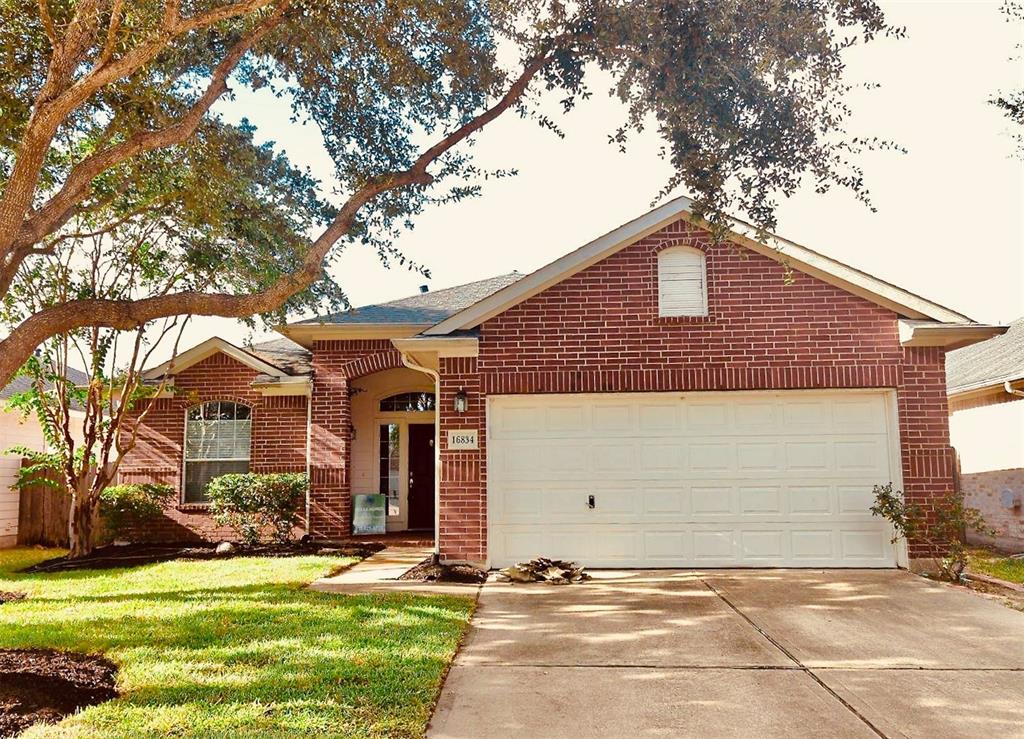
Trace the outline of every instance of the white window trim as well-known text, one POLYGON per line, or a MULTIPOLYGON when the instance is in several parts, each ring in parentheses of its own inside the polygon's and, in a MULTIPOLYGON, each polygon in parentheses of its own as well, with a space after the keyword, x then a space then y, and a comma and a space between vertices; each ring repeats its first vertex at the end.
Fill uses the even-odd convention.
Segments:
POLYGON ((183 415, 182 458, 180 475, 179 498, 179 505, 209 507, 209 501, 186 501, 187 466, 190 462, 194 463, 217 462, 248 462, 251 471, 252 447, 251 425, 254 409, 251 405, 237 401, 216 399, 203 401, 184 408, 183 415), (250 445, 249 456, 242 458, 190 458, 188 454, 188 435, 189 411, 195 407, 214 402, 227 402, 246 406, 250 412, 250 445))
POLYGON ((708 288, 706 255, 702 250, 682 245, 676 245, 661 250, 656 254, 657 266, 656 264, 658 303, 658 316, 663 318, 684 317, 705 317, 709 316, 708 301, 708 288), (701 278, 701 305, 700 312, 667 312, 662 303, 662 259, 667 255, 681 252, 696 254, 699 258, 701 278))

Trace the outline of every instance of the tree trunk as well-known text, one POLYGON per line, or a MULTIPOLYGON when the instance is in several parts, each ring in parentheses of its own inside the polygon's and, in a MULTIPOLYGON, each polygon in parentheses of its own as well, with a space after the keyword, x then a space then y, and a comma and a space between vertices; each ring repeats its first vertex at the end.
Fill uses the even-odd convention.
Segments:
POLYGON ((82 485, 86 490, 75 490, 72 499, 69 524, 69 530, 70 550, 67 558, 73 559, 89 555, 95 549, 95 526, 98 508, 98 497, 93 490, 91 485, 82 485))

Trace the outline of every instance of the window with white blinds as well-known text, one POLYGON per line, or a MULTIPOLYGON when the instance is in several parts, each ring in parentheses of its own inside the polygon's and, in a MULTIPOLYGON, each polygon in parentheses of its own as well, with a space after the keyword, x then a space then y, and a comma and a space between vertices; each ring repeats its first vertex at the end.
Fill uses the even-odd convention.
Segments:
POLYGON ((185 468, 184 503, 207 503, 206 486, 214 477, 226 474, 248 472, 249 468, 251 436, 251 409, 243 404, 224 401, 213 401, 189 408, 187 412, 185 435, 185 468))
POLYGON ((705 256, 700 250, 683 247, 672 247, 658 253, 659 316, 704 316, 708 314, 705 256))

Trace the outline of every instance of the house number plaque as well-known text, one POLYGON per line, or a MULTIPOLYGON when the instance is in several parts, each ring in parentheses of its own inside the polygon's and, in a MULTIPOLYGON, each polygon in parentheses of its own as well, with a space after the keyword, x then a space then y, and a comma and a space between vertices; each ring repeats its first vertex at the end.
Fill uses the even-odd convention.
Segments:
POLYGON ((449 450, 475 450, 479 448, 478 443, 478 432, 474 429, 465 429, 461 430, 451 430, 447 431, 447 446, 449 450))

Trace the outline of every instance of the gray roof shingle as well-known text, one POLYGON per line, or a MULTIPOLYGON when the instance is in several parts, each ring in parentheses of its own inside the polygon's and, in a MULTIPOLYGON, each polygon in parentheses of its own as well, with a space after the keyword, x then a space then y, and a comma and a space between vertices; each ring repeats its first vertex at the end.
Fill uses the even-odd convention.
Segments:
POLYGON ((244 350, 292 375, 299 375, 308 374, 312 371, 311 352, 295 342, 287 338, 279 338, 244 347, 244 350))
POLYGON ((445 289, 423 293, 384 303, 359 307, 342 312, 300 321, 299 324, 395 323, 434 324, 479 301, 521 279, 524 275, 518 271, 445 289))
POLYGON ((1010 324, 1009 329, 1003 334, 982 342, 949 352, 946 357, 947 391, 950 394, 1024 378, 1024 318, 1020 318, 1010 324))

